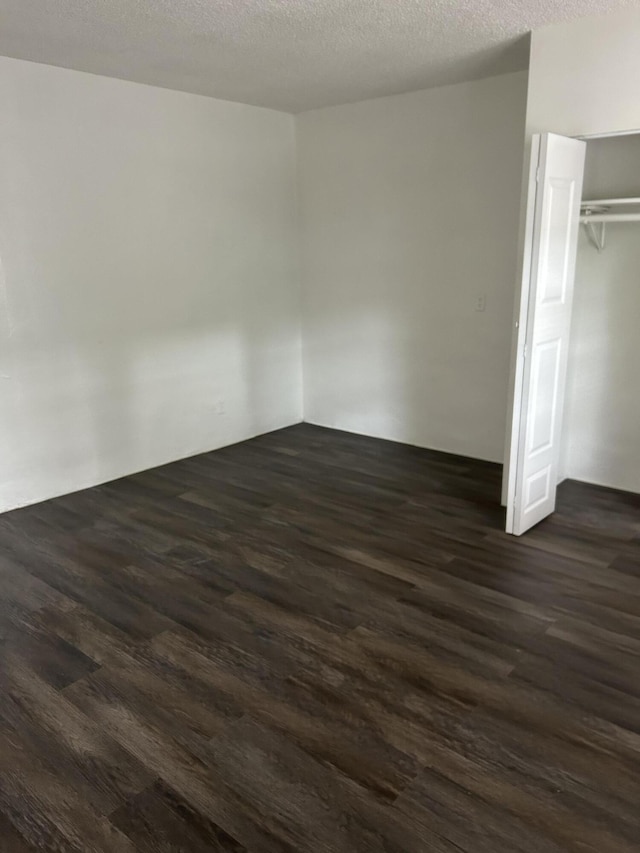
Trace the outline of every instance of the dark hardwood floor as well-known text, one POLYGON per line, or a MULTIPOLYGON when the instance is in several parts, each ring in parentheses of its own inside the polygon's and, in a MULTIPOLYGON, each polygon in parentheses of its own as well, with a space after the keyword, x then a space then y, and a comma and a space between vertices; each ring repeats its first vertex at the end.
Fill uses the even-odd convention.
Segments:
POLYGON ((303 425, 0 517, 0 850, 126 853, 361 853, 629 853, 640 850, 640 498, 571 482, 562 486, 558 513, 519 540, 502 533, 498 466, 303 425))

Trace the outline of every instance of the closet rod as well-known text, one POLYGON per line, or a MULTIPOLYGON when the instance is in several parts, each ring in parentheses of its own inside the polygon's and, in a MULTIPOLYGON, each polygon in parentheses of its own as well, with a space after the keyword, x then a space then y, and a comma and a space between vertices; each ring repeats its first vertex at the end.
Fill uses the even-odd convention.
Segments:
POLYGON ((590 222, 595 223, 620 222, 640 222, 640 213, 593 213, 595 214, 581 215, 580 220, 582 223, 586 224, 590 222))
POLYGON ((624 197, 620 198, 601 199, 585 200, 580 203, 582 208, 592 207, 618 205, 640 205, 640 197, 624 197))

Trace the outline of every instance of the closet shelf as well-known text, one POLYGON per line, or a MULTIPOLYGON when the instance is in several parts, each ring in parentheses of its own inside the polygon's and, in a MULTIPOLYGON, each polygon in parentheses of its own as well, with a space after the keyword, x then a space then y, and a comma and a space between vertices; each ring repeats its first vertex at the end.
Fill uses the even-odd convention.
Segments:
POLYGON ((590 241, 600 252, 605 248, 606 228, 606 223, 631 222, 640 222, 640 196, 631 198, 623 198, 586 200, 581 203, 580 221, 584 226, 590 241))

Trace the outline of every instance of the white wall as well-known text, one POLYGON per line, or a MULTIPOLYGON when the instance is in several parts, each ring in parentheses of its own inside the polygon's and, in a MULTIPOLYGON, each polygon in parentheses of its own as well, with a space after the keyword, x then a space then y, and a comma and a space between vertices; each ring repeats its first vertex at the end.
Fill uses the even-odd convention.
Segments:
MULTIPOLYGON (((640 337, 638 330, 640 319, 640 223, 619 223, 607 225, 607 246, 600 255, 590 243, 581 228, 577 264, 564 429, 566 474, 572 478, 640 493, 640 337)), ((622 196, 640 197, 640 137, 630 137, 588 142, 584 198, 602 198, 622 196)))
POLYGON ((518 74, 310 112, 298 116, 299 176, 303 247, 305 420, 325 425, 491 460, 502 460, 509 364, 526 98, 526 74, 518 74), (475 312, 477 296, 485 294, 486 311, 475 312))
MULTIPOLYGON (((538 29, 531 34, 526 121, 527 133, 520 218, 520 231, 516 282, 517 302, 514 316, 518 315, 524 257, 524 244, 531 134, 552 132, 569 136, 583 136, 640 130, 640 98, 638 92, 640 77, 640 9, 636 8, 603 16, 591 17, 538 29)), ((514 333, 508 410, 508 425, 512 419, 515 355, 515 337, 514 333)), ((508 467, 510 447, 505 446, 505 460, 508 467)), ((506 477, 503 486, 503 504, 506 500, 506 477)))
POLYGON ((529 133, 551 131, 570 136, 608 133, 616 131, 640 130, 640 98, 637 93, 640 82, 640 8, 601 17, 592 17, 539 29, 532 34, 530 59, 527 125, 529 133))
POLYGON ((293 116, 0 57, 0 510, 16 507, 236 441, 301 420, 301 377, 298 280, 295 265, 295 144, 293 116))

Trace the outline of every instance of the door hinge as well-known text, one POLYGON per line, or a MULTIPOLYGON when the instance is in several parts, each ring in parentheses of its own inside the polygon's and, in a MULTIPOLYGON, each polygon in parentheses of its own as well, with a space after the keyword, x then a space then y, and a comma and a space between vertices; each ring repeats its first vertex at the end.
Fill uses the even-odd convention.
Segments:
POLYGON ((526 359, 527 355, 527 345, 525 342, 523 349, 523 359, 526 359))
POLYGON ((539 183, 540 175, 540 167, 537 167, 536 172, 536 183, 539 183))

